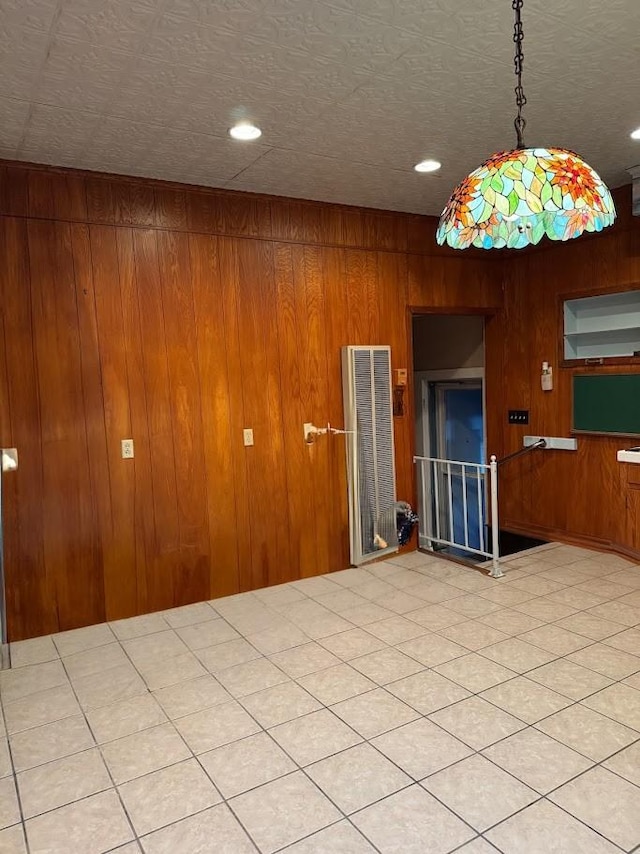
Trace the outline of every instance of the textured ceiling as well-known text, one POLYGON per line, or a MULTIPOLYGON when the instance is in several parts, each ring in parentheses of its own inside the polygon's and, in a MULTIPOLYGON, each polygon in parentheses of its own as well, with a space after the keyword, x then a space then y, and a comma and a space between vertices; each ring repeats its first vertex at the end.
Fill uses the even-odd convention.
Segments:
MULTIPOLYGON (((439 213, 452 186, 491 152, 514 146, 512 0, 0 0, 0 157, 215 186, 431 214, 439 213), (253 119, 263 130, 263 138, 250 144, 229 140, 227 129, 239 118, 253 119), (444 166, 438 174, 418 175, 412 165, 426 157, 440 159, 444 166)), ((627 168, 640 164, 640 144, 628 136, 640 123, 640 0, 526 0, 524 10, 527 144, 567 146, 580 152, 612 187, 628 182, 627 168)))

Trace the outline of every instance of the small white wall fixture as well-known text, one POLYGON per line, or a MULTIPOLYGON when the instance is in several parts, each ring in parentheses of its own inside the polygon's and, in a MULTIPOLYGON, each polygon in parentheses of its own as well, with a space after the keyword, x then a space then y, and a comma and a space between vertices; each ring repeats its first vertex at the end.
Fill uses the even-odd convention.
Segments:
POLYGON ((523 447, 530 447, 543 440, 546 444, 539 449, 543 450, 557 450, 576 451, 578 446, 577 439, 573 438, 554 437, 544 436, 523 436, 523 447))

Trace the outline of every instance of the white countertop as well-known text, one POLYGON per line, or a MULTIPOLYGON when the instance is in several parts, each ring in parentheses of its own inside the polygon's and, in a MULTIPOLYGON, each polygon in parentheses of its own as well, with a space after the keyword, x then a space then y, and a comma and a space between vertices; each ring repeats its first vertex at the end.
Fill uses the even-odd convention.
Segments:
POLYGON ((617 460, 620 462, 631 463, 636 464, 640 464, 640 447, 632 450, 619 450, 617 453, 617 460))

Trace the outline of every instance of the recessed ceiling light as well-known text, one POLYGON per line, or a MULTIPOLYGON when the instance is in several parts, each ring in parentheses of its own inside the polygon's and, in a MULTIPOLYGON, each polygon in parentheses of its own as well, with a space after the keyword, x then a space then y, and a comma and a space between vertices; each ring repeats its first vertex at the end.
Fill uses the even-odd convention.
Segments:
POLYGON ((639 127, 630 134, 631 138, 635 140, 640 140, 640 127, 639 127))
POLYGON ((248 141, 257 139, 262 135, 262 131, 256 126, 248 122, 240 122, 229 130, 231 137, 237 140, 248 141))
POLYGON ((434 172, 441 168, 441 164, 439 161, 431 159, 427 159, 418 163, 414 166, 415 171, 423 173, 434 172))

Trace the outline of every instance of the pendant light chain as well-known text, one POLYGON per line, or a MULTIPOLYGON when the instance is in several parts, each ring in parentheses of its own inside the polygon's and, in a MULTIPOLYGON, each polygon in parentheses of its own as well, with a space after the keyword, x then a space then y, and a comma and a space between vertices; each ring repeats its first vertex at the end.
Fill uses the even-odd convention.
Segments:
MULTIPOLYGON (((578 237, 587 232, 599 232, 613 224, 616 218, 615 206, 610 191, 599 175, 577 154, 567 149, 550 146, 527 148, 524 139, 526 123, 522 113, 527 102, 522 83, 524 61, 522 11, 524 0, 510 0, 515 22, 512 39, 515 50, 514 62, 516 79, 515 96, 517 112, 514 122, 517 138, 517 148, 505 151, 498 151, 467 175, 454 189, 441 215, 436 235, 437 244, 463 250, 471 246, 483 249, 519 249, 539 243, 545 236, 554 241, 564 241, 578 237)), ((500 0, 507 7, 507 0, 500 0)))
POLYGON ((522 115, 522 108, 527 102, 522 83, 522 75, 524 63, 524 56, 522 44, 524 37, 521 15, 524 0, 512 0, 512 7, 515 13, 515 20, 513 40, 515 44, 515 56, 514 61, 517 84, 515 88, 516 100, 518 111, 514 124, 517 136, 517 149, 525 149, 524 134, 524 130, 526 126, 526 121, 522 115))

